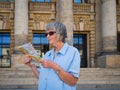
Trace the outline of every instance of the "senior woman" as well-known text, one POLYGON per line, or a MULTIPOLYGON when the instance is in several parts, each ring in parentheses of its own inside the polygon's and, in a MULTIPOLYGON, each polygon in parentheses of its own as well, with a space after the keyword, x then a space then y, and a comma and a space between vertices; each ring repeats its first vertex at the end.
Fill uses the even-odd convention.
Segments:
POLYGON ((71 46, 66 42, 65 41, 66 36, 67 38, 66 26, 59 22, 50 22, 52 23, 48 23, 46 27, 46 36, 49 42, 49 44, 53 46, 53 48, 45 54, 43 59, 44 60, 40 61, 41 64, 39 69, 36 68, 35 65, 31 64, 31 57, 30 59, 27 55, 26 57, 24 61, 25 61, 25 64, 29 66, 33 72, 34 74, 38 79, 38 90, 76 90, 76 85, 79 77, 80 65, 80 61, 81 61, 79 52, 78 51, 75 47, 71 46))

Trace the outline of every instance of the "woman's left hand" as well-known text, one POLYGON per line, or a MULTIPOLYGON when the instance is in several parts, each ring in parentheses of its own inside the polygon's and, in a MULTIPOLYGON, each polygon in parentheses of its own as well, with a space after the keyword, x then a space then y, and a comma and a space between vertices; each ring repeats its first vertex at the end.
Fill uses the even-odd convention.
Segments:
POLYGON ((42 60, 41 63, 44 68, 51 68, 55 70, 59 67, 57 63, 56 65, 56 63, 49 60, 42 60))

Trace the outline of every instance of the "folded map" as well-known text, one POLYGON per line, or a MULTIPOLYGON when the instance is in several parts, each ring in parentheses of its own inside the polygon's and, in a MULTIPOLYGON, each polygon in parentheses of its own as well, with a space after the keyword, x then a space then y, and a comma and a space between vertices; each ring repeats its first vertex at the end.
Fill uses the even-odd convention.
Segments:
POLYGON ((41 60, 40 56, 35 49, 31 43, 28 43, 24 44, 20 46, 17 47, 19 51, 20 51, 24 54, 26 54, 30 56, 31 58, 37 62, 40 62, 41 60))

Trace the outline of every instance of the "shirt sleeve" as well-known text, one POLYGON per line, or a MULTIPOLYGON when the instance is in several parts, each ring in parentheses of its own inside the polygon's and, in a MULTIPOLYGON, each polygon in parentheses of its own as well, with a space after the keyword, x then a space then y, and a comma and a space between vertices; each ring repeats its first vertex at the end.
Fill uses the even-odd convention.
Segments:
POLYGON ((80 55, 78 51, 77 49, 73 56, 73 58, 71 62, 69 67, 68 72, 73 75, 73 76, 78 78, 79 77, 80 69, 80 62, 81 60, 80 55))

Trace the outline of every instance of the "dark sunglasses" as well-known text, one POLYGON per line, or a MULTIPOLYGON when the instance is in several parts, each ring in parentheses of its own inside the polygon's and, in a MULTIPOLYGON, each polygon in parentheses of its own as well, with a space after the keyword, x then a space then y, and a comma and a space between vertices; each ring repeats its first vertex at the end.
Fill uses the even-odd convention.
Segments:
POLYGON ((57 32, 50 31, 52 32, 50 32, 45 34, 46 38, 49 33, 49 36, 55 35, 53 34, 57 32))

